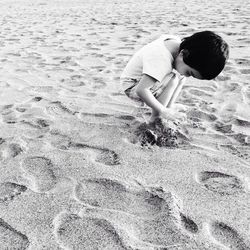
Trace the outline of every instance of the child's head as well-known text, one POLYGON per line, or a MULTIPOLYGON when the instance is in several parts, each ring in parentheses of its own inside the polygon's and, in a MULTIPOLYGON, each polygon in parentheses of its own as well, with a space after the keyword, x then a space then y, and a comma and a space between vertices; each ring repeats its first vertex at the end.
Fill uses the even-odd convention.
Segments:
POLYGON ((176 66, 176 70, 183 74, 184 71, 188 71, 191 75, 197 78, 210 80, 216 77, 223 69, 228 58, 229 52, 229 47, 227 43, 218 35, 213 32, 209 31, 204 31, 195 33, 191 36, 183 38, 179 50, 179 55, 177 56, 175 66, 176 66), (184 64, 187 68, 182 67, 184 64), (182 61, 185 64, 179 63, 182 61))

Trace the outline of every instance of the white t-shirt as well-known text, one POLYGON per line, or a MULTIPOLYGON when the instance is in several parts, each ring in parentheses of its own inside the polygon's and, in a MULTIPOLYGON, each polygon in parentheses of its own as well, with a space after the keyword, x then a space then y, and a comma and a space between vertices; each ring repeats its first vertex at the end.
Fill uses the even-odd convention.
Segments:
POLYGON ((174 39, 181 43, 181 39, 179 37, 170 35, 161 35, 158 39, 144 46, 138 51, 135 53, 126 66, 122 73, 121 78, 130 78, 138 80, 143 76, 141 75, 146 74, 154 78, 158 81, 161 82, 166 75, 171 73, 173 69, 173 63, 174 59, 170 51, 166 47, 164 41, 168 39, 174 39))

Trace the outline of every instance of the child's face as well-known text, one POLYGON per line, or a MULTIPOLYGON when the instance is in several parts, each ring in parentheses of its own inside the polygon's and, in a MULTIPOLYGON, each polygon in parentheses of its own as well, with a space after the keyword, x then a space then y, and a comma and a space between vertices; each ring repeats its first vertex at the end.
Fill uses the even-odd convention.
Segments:
POLYGON ((182 50, 175 59, 174 63, 174 67, 180 74, 185 76, 188 77, 192 76, 193 77, 198 79, 202 79, 202 77, 200 73, 196 70, 187 65, 183 60, 183 55, 182 50))

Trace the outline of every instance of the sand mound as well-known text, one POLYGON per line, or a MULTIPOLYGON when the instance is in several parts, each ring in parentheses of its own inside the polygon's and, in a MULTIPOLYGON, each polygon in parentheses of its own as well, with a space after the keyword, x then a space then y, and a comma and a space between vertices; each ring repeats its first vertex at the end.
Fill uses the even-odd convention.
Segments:
POLYGON ((151 145, 156 145, 160 147, 170 147, 172 148, 177 147, 181 144, 183 144, 188 141, 188 137, 184 133, 182 129, 177 123, 160 118, 156 118, 154 122, 150 123, 144 123, 140 125, 136 128, 135 135, 136 135, 138 140, 141 144, 142 146, 151 145))

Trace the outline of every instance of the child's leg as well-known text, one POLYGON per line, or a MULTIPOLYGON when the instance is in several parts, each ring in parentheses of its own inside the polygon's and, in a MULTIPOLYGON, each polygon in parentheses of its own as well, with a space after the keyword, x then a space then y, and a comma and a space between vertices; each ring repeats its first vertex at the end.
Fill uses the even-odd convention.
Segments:
POLYGON ((160 94, 156 97, 159 102, 163 104, 163 105, 167 107, 179 83, 179 81, 178 77, 174 74, 171 79, 167 78, 163 79, 163 80, 162 84, 166 86, 165 87, 160 94), (167 83, 163 82, 165 81, 169 81, 167 83))
POLYGON ((171 98, 167 105, 168 108, 171 108, 174 103, 179 95, 179 93, 180 93, 183 86, 186 81, 186 78, 181 78, 183 79, 179 80, 178 84, 175 90, 174 89, 174 93, 173 93, 171 98))
MULTIPOLYGON (((162 84, 164 86, 165 86, 159 95, 156 97, 159 102, 163 104, 166 108, 171 99, 173 94, 174 94, 176 87, 177 89, 178 83, 178 79, 175 73, 169 81, 169 77, 164 78, 162 84)), ((153 110, 151 116, 150 121, 153 121, 159 114, 153 110)))

